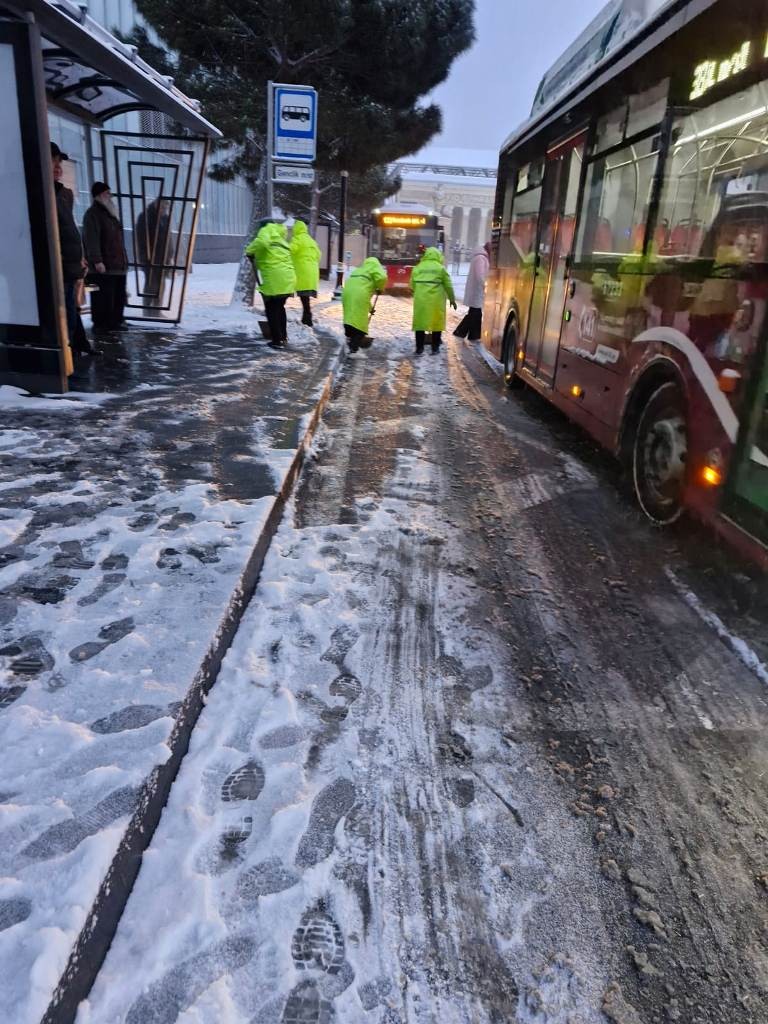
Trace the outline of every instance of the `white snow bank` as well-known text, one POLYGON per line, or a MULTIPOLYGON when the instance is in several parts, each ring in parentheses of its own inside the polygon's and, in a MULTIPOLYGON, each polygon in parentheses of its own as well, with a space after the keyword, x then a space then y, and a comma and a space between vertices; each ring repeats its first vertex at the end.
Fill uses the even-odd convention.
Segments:
MULTIPOLYGON (((52 395, 31 395, 22 389, 9 385, 1 385, 0 390, 0 411, 9 410, 70 412, 75 411, 87 411, 91 408, 102 405, 111 399, 116 398, 116 394, 104 393, 89 393, 69 392, 65 395, 60 396, 52 395)), ((10 443, 6 433, 3 437, 3 448, 10 443)))

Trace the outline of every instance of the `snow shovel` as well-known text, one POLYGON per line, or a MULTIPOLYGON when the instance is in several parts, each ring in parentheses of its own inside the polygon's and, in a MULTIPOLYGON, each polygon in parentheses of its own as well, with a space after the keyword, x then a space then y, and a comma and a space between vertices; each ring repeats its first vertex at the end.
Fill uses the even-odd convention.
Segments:
MULTIPOLYGON (((365 337, 359 340, 358 344, 361 349, 366 349, 370 348, 373 342, 373 338, 367 335, 365 337)), ((375 314, 379 293, 376 293, 370 312, 370 318, 375 314)))

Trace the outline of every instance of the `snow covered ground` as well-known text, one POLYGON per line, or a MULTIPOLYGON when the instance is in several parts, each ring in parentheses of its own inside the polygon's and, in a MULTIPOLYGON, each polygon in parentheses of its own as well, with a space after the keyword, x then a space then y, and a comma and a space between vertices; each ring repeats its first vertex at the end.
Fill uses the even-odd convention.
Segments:
POLYGON ((97 391, 34 399, 10 388, 0 388, 0 672, 0 1001, 7 1024, 37 1024, 49 1001, 151 770, 166 761, 176 718, 207 649, 216 636, 338 352, 338 342, 292 323, 290 352, 275 354, 261 343, 255 314, 229 305, 235 266, 198 268, 191 280, 189 315, 180 329, 135 330, 104 346, 102 358, 78 370, 97 391))
MULTIPOLYGON (((442 510, 446 477, 430 452, 427 421, 448 403, 455 407, 445 362, 426 354, 414 376, 409 302, 384 298, 371 329, 376 350, 353 357, 347 384, 369 416, 370 461, 391 455, 372 486, 350 494, 346 404, 318 443, 319 463, 283 522, 267 557, 259 587, 214 687, 98 982, 78 1015, 78 1024, 317 1024, 331 1022, 539 1020, 537 1015, 516 1017, 518 990, 509 962, 524 954, 525 922, 547 890, 565 898, 575 864, 551 870, 565 817, 554 812, 535 841, 523 831, 518 799, 529 787, 526 744, 509 744, 495 727, 510 684, 507 643, 467 616, 478 596, 463 548, 465 525, 442 510), (449 866, 453 858, 477 858, 477 892, 469 892, 449 866), (405 398, 409 385, 421 395, 414 406, 405 398)), ((579 963, 563 957, 543 974, 542 987, 554 1001, 572 981, 579 963)), ((566 999, 583 1024, 598 1024, 601 991, 584 989, 566 999)), ((319 311, 325 325, 339 328, 340 307, 331 304, 319 311)))
MULTIPOLYGON (((79 1013, 77 1024, 630 1024, 668 1020, 696 1024, 763 1024, 764 979, 762 886, 766 704, 764 687, 681 595, 665 569, 671 551, 588 462, 554 441, 535 398, 511 402, 469 347, 449 343, 441 355, 414 357, 409 302, 386 297, 378 302, 373 348, 350 357, 294 501, 268 554, 259 586, 209 699, 97 983, 79 1013)), ((338 333, 341 310, 330 303, 317 311, 324 324, 338 333)))

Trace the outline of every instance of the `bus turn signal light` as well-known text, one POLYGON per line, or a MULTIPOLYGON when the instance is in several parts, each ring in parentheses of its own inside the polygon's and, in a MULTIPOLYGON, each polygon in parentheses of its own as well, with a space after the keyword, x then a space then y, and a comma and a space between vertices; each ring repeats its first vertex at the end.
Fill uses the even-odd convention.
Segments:
POLYGON ((584 395, 584 390, 581 386, 577 385, 573 385, 570 390, 571 396, 578 399, 582 398, 584 395))
POLYGON ((705 465, 702 471, 702 477, 705 484, 715 487, 720 485, 722 482, 722 473, 718 467, 711 465, 705 465))

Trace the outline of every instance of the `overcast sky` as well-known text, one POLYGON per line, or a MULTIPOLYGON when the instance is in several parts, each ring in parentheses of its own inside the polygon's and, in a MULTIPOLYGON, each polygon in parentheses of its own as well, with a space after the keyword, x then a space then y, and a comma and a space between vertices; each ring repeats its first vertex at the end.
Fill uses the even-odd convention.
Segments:
POLYGON ((449 79, 434 91, 433 98, 443 109, 443 132, 429 145, 440 146, 497 149, 509 133, 528 116, 535 91, 544 72, 570 44, 604 6, 608 0, 476 0, 476 41, 473 48, 455 61, 449 79))

